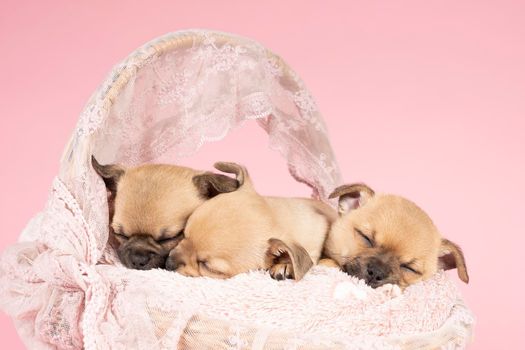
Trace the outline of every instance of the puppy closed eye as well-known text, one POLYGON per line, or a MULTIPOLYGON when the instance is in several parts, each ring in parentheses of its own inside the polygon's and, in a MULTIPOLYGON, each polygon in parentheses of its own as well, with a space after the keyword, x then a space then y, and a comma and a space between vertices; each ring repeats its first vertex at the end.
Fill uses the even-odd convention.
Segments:
POLYGON ((373 247, 374 245, 373 241, 366 235, 360 230, 356 228, 355 230, 357 234, 361 237, 362 241, 369 247, 373 247))
POLYGON ((129 237, 120 232, 114 232, 115 236, 119 239, 125 241, 129 239, 129 237))
POLYGON ((402 264, 400 265, 401 269, 405 272, 408 272, 420 275, 422 274, 420 272, 416 270, 412 267, 407 264, 402 264))
POLYGON ((123 226, 119 224, 113 224, 111 228, 116 238, 120 239, 121 240, 127 240, 130 238, 124 234, 123 226))
POLYGON ((211 273, 219 275, 225 275, 224 273, 214 269, 215 268, 210 267, 209 263, 208 262, 203 260, 199 260, 198 263, 199 264, 199 268, 204 269, 211 273))
POLYGON ((162 244, 164 244, 176 241, 177 240, 182 239, 184 235, 184 231, 182 230, 173 237, 168 237, 163 239, 157 240, 157 243, 162 244))

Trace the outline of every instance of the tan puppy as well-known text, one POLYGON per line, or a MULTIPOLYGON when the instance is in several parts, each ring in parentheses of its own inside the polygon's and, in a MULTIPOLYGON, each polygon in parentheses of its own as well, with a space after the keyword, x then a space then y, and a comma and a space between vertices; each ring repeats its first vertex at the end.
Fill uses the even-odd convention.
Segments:
MULTIPOLYGON (((364 184, 342 185, 334 191, 329 198, 339 198, 339 209, 340 217, 332 226, 324 247, 324 254, 335 261, 347 273, 363 279, 374 288, 387 283, 397 284, 402 288, 430 277, 440 268, 447 269, 457 268, 460 279, 467 284, 469 279, 465 262, 461 249, 451 241, 442 238, 429 216, 411 201, 398 196, 376 193, 364 184)), ((331 264, 323 259, 322 264, 331 264)))
POLYGON ((222 192, 234 191, 238 186, 237 181, 227 176, 207 172, 205 173, 188 168, 178 166, 158 164, 143 165, 135 168, 127 169, 119 165, 100 165, 93 156, 92 161, 93 168, 104 180, 108 193, 108 202, 110 219, 110 243, 116 250, 121 261, 126 267, 143 270, 154 268, 163 267, 170 250, 183 238, 183 232, 187 219, 194 210, 206 200, 222 192), (192 180, 196 175, 200 176, 198 181, 192 180))
POLYGON ((240 188, 233 192, 222 194, 206 202, 194 211, 188 221, 185 232, 185 237, 170 254, 166 264, 167 269, 175 270, 187 276, 206 276, 218 278, 228 278, 237 274, 256 269, 269 269, 272 277, 277 279, 292 278, 299 280, 320 257, 323 244, 331 223, 337 216, 334 210, 322 202, 310 199, 294 198, 263 197, 256 192, 247 173, 246 169, 234 163, 215 163, 217 170, 236 174, 240 188))

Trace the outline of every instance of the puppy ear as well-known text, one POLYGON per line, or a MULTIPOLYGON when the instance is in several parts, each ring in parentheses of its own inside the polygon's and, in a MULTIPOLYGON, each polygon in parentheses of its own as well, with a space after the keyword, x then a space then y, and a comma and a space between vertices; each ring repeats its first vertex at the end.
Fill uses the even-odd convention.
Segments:
POLYGON ((375 195, 374 191, 366 185, 361 183, 356 183, 358 184, 344 185, 338 187, 330 194, 329 198, 339 198, 339 202, 338 209, 340 216, 347 212, 365 205, 367 201, 375 195))
POLYGON ((438 267, 442 269, 447 270, 457 268, 459 277, 463 282, 467 283, 469 282, 469 278, 464 256, 460 247, 454 243, 446 239, 442 239, 438 261, 438 267))
POLYGON ((236 178, 239 187, 243 186, 246 183, 250 183, 250 179, 246 168, 238 164, 231 162, 218 162, 213 165, 218 170, 227 173, 235 174, 236 178))
POLYGON ((102 177, 109 193, 114 196, 116 194, 118 182, 122 176, 125 172, 124 168, 118 165, 101 165, 93 155, 91 159, 92 161, 92 165, 97 174, 102 177))
POLYGON ((302 279, 303 277, 313 265, 313 263, 307 251, 301 246, 293 243, 289 246, 279 239, 272 238, 268 240, 269 246, 267 250, 265 260, 267 269, 277 264, 290 264, 292 267, 292 271, 287 271, 286 274, 290 275, 293 279, 298 280, 302 279))
POLYGON ((223 193, 232 192, 238 189, 240 183, 235 179, 221 174, 217 174, 210 172, 205 172, 207 173, 200 174, 193 177, 192 180, 197 189, 201 195, 203 197, 208 199, 214 197, 219 194, 223 193))

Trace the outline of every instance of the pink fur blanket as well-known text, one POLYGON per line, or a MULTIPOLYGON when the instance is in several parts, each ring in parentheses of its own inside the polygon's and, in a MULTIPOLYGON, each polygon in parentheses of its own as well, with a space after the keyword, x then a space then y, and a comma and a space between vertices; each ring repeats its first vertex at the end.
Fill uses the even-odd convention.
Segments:
POLYGON ((161 270, 145 271, 130 270, 118 265, 100 264, 90 267, 80 263, 70 255, 62 255, 40 244, 29 242, 14 246, 4 254, 0 268, 2 282, 0 306, 14 318, 21 336, 30 348, 98 349, 113 348, 159 349, 176 347, 242 349, 248 348, 359 349, 435 348, 439 347, 460 348, 465 346, 473 325, 473 317, 462 301, 455 286, 440 272, 428 281, 411 286, 401 293, 397 286, 388 285, 375 289, 333 268, 316 266, 300 281, 274 281, 263 271, 256 271, 226 280, 184 277, 176 273, 161 270))

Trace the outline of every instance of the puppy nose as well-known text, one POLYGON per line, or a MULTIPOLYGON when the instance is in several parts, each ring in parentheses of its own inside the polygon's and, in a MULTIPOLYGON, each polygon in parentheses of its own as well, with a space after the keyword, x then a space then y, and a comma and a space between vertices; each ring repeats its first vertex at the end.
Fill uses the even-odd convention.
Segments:
POLYGON ((175 271, 181 267, 185 266, 184 262, 176 258, 176 255, 170 255, 167 259, 165 264, 165 268, 170 271, 175 271))
POLYGON ((372 283, 374 284, 378 284, 386 278, 388 277, 388 273, 389 273, 385 264, 379 260, 377 259, 371 259, 367 264, 367 280, 372 283))
POLYGON ((150 252, 138 251, 132 251, 130 255, 130 261, 132 265, 135 269, 143 269, 147 266, 151 259, 151 254, 150 252))

